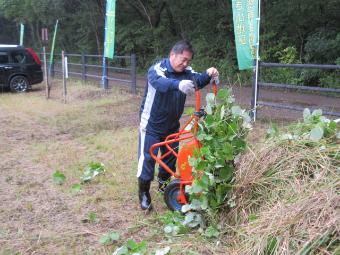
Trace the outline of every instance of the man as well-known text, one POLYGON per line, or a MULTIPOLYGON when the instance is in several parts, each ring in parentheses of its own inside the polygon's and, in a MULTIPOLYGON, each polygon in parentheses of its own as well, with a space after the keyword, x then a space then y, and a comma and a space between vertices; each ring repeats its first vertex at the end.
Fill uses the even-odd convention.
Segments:
MULTIPOLYGON (((199 89, 207 85, 212 78, 217 78, 219 74, 216 68, 211 67, 202 73, 195 72, 189 65, 193 57, 194 53, 192 46, 188 41, 179 41, 173 47, 168 58, 162 60, 151 67, 148 72, 148 81, 140 110, 139 148, 138 149, 138 172, 137 172, 139 192, 139 200, 142 210, 152 210, 151 197, 149 192, 150 184, 154 177, 155 160, 151 158, 149 151, 150 147, 154 144, 163 141, 170 134, 178 132, 180 124, 179 120, 183 112, 186 98, 186 96, 191 94, 195 91, 194 80, 199 89)), ((159 188, 162 189, 164 184, 168 181, 171 175, 160 166, 158 176, 159 188)), ((176 157, 171 154, 162 160, 169 168, 175 171, 176 157)), ((166 148, 160 147, 162 155, 167 152, 166 148)), ((178 143, 170 145, 177 151, 178 143)), ((157 150, 154 155, 157 155, 157 150)))

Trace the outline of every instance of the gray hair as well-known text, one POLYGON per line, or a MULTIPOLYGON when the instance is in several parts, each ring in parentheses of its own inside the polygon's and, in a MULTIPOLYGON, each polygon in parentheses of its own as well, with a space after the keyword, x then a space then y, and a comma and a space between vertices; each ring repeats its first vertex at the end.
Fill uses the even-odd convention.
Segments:
POLYGON ((175 53, 176 54, 180 54, 184 52, 184 51, 188 51, 188 52, 192 53, 192 58, 194 55, 194 50, 190 42, 186 40, 182 40, 180 41, 179 41, 172 47, 171 52, 175 53))

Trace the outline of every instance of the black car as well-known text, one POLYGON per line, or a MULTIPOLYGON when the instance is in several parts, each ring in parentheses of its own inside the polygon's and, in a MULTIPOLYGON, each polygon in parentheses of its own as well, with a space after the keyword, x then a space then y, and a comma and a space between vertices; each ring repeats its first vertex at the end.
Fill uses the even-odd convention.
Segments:
POLYGON ((31 85, 39 83, 43 81, 43 74, 41 66, 41 62, 39 58, 33 49, 15 45, 0 45, 0 87, 9 87, 12 92, 24 92, 31 88, 31 85))

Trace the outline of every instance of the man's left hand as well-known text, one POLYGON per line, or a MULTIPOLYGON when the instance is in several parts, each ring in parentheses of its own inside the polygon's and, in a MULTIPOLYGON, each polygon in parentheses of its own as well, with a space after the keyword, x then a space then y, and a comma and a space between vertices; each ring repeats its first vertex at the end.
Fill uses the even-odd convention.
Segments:
POLYGON ((209 76, 213 78, 218 78, 219 74, 218 70, 216 68, 212 67, 211 67, 206 70, 206 71, 209 76))

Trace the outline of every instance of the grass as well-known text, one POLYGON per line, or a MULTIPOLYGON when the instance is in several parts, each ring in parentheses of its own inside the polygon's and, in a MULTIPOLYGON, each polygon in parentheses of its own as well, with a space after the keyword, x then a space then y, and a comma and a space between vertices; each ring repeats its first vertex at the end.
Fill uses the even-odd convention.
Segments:
POLYGON ((93 86, 84 86, 78 83, 71 84, 66 104, 62 100, 59 82, 54 82, 50 100, 46 100, 42 87, 27 94, 18 94, 4 93, 0 95, 1 122, 0 141, 0 149, 7 144, 6 153, 0 155, 0 172, 7 181, 0 183, 4 189, 8 189, 9 193, 2 193, 1 200, 8 201, 15 196, 15 200, 0 209, 4 219, 0 222, 1 230, 7 234, 5 238, 0 237, 0 254, 13 253, 24 254, 30 252, 42 253, 75 254, 111 254, 113 250, 130 238, 136 241, 147 240, 149 251, 170 246, 174 254, 198 254, 211 249, 209 243, 198 239, 196 234, 178 237, 165 237, 162 225, 155 219, 166 210, 162 196, 156 193, 156 186, 151 187, 155 212, 147 216, 139 209, 137 195, 136 170, 137 166, 138 118, 139 105, 141 98, 119 89, 113 89, 107 92, 93 86), (79 193, 71 190, 72 185, 78 184, 85 168, 91 162, 102 162, 105 166, 106 172, 87 184, 83 184, 79 193), (98 239, 110 230, 119 232, 123 238, 118 242, 108 246, 99 245, 98 239), (62 172, 67 178, 62 185, 53 184, 52 175, 57 170, 62 172), (17 210, 17 203, 22 204, 23 210, 17 213, 15 221, 11 220, 11 214, 17 210), (98 220, 94 223, 85 220, 91 212, 95 213, 98 220), (11 139, 17 141, 17 144, 10 143, 11 139))
POLYGON ((174 236, 165 234, 159 217, 167 212, 162 195, 156 192, 155 182, 151 189, 155 211, 148 216, 138 207, 136 174, 137 162, 137 133, 139 105, 141 98, 118 88, 105 92, 94 86, 70 83, 66 104, 61 98, 61 83, 55 80, 50 100, 45 100, 43 86, 27 94, 0 93, 0 172, 0 200, 5 202, 0 205, 0 254, 110 254, 128 239, 147 242, 149 255, 158 248, 171 247, 171 254, 330 254, 336 254, 339 243, 339 219, 334 206, 338 204, 339 144, 315 146, 302 142, 273 140, 265 141, 261 138, 265 136, 268 123, 259 123, 249 137, 251 150, 242 158, 235 176, 237 185, 234 191, 236 206, 231 209, 226 207, 220 218, 221 237, 217 239, 206 239, 197 232, 174 236), (85 168, 91 162, 100 162, 105 165, 106 173, 81 186, 81 192, 72 192, 71 185, 78 184, 85 168), (100 237, 110 231, 120 232, 122 238, 117 242, 106 246, 99 244, 100 237), (57 169, 66 175, 65 184, 55 186, 51 176, 57 169), (95 221, 88 220, 91 213, 97 217, 95 221))

